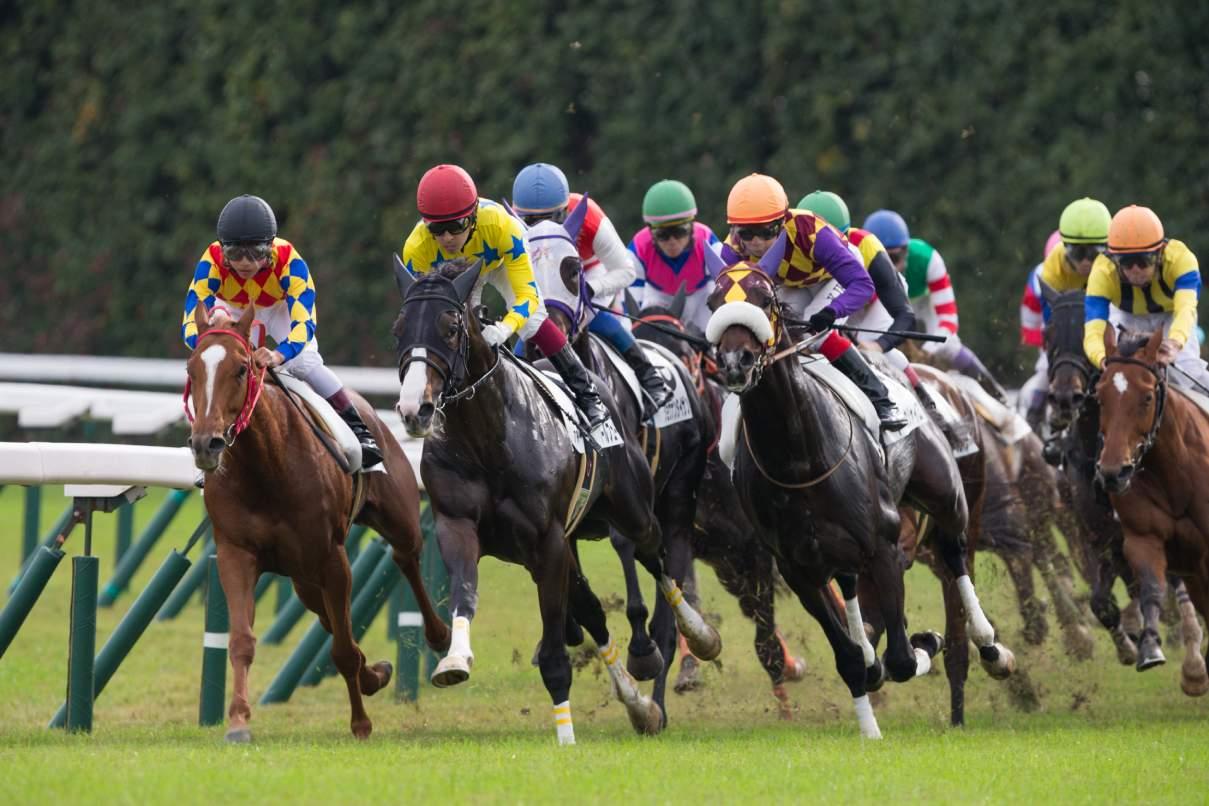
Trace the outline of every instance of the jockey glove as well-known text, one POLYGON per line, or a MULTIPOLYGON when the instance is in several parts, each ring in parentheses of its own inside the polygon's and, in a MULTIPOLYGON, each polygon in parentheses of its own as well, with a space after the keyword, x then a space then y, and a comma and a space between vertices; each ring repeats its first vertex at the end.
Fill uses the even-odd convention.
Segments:
POLYGON ((836 319, 836 314, 834 310, 829 307, 824 307, 812 315, 808 321, 808 328, 813 333, 820 333, 831 328, 836 319))
POLYGON ((497 346, 505 342, 511 334, 511 331, 506 327, 497 323, 492 323, 483 328, 482 335, 485 341, 491 346, 497 346))

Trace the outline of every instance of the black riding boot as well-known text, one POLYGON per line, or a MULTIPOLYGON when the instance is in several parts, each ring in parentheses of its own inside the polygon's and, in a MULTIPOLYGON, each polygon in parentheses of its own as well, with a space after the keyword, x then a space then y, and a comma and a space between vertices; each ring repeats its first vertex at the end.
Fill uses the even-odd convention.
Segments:
POLYGON ((551 363, 575 396, 577 405, 586 414, 591 429, 609 420, 610 416, 597 391, 593 380, 568 343, 556 353, 548 357, 551 363))
POLYGON ((963 422, 955 424, 947 421, 941 413, 931 389, 922 381, 917 385, 913 385, 913 389, 924 408, 936 424, 940 427, 951 447, 957 459, 978 452, 978 446, 974 441, 969 425, 963 422))
POLYGON ((893 431, 901 430, 906 424, 906 420, 901 417, 885 386, 868 365, 854 346, 849 348, 831 363, 854 383, 871 400, 881 421, 881 429, 893 431))
POLYGON ((647 357, 643 348, 636 343, 622 355, 629 365, 635 372, 646 395, 649 399, 649 406, 643 406, 650 409, 644 413, 648 416, 653 416, 654 412, 670 401, 673 391, 665 379, 647 357))
POLYGON ((362 451, 362 460, 361 465, 363 469, 371 467, 381 462, 383 458, 381 451, 373 436, 354 405, 349 405, 343 410, 339 412, 340 417, 348 424, 361 445, 362 451))

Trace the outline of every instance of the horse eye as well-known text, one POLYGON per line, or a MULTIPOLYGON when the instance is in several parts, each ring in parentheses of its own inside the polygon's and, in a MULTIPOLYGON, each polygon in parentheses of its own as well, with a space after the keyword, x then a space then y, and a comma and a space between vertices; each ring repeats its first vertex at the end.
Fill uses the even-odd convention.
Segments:
POLYGON ((1149 404, 1154 400, 1154 394, 1148 392, 1144 398, 1144 403, 1149 404))
POLYGON ((241 379, 245 377, 247 370, 245 365, 240 365, 237 370, 237 379, 241 379))

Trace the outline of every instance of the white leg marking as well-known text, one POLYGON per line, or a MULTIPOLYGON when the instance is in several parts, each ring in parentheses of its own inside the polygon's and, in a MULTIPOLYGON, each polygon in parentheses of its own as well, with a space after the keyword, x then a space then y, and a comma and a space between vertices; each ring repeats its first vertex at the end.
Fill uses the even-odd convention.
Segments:
POLYGON ((205 415, 209 415, 213 394, 217 367, 225 358, 227 354, 224 346, 215 344, 208 347, 202 352, 201 357, 206 373, 206 406, 205 415))
POLYGON ((575 740, 571 712, 569 700, 553 706, 553 714, 555 722, 558 741, 559 745, 575 745, 575 740))
POLYGON ((882 735, 876 720, 868 695, 863 695, 853 699, 862 737, 872 739, 881 739, 882 735))
POLYGON ((469 619, 461 616, 453 617, 451 643, 447 655, 467 658, 468 664, 473 664, 473 654, 471 650, 469 633, 470 623, 469 619))
POLYGON ((854 598, 845 600, 845 608, 849 635, 852 640, 860 645, 862 650, 866 667, 873 666, 876 658, 875 651, 866 634, 858 600, 855 596, 854 598))
POLYGON ((412 350, 411 355, 414 360, 408 367, 402 383, 399 400, 397 408, 401 416, 415 415, 418 411, 421 404, 421 397, 427 385, 427 365, 423 360, 426 356, 426 348, 417 347, 412 350))
POLYGON ((917 665, 915 676, 918 677, 927 675, 931 669, 931 659, 925 650, 918 647, 914 649, 917 665))
POLYGON ((972 582, 968 575, 963 575, 957 579, 957 585, 963 605, 966 611, 970 637, 978 647, 991 645, 994 639, 994 630, 985 615, 981 607, 972 582))

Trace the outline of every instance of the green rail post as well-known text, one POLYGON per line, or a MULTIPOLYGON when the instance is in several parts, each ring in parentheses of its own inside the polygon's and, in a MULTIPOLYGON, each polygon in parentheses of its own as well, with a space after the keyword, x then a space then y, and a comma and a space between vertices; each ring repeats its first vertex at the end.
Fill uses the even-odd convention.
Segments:
MULTIPOLYGON (((94 686, 94 660, 96 637, 97 597, 99 574, 99 560, 96 556, 87 555, 73 557, 73 570, 69 646, 66 726, 69 731, 91 732, 93 719, 94 686)), ((90 515, 86 523, 86 529, 90 528, 90 515)))
MULTIPOLYGON (((374 568, 368 580, 356 592, 351 602, 350 615, 354 641, 361 641, 373 620, 381 610, 387 599, 402 576, 393 560, 392 552, 387 550, 374 568)), ((300 685, 317 686, 326 675, 337 673, 331 654, 333 639, 329 634, 322 645, 316 652, 300 680, 300 685)))
POLYGON ((134 501, 116 509, 116 540, 115 563, 119 562, 131 545, 133 532, 134 518, 134 501))
POLYGON ((168 495, 138 538, 120 560, 110 581, 104 586, 99 599, 99 605, 106 607, 112 606, 120 594, 125 591, 134 575, 190 495, 192 490, 169 490, 168 495))
MULTIPOLYGON (((448 572, 440 552, 435 525, 435 517, 430 506, 424 505, 421 510, 421 529, 424 536, 424 547, 422 559, 422 573, 425 587, 436 607, 437 613, 448 624, 450 620, 448 572)), ((428 674, 434 671, 440 658, 424 643, 424 653, 428 674)))
POLYGON ((2 658, 63 558, 65 554, 61 549, 39 546, 31 556, 29 565, 0 615, 0 658, 2 658))
POLYGON ((276 575, 267 572, 260 575, 254 590, 254 602, 259 602, 264 595, 271 587, 276 575))
MULTIPOLYGON (((263 705, 286 702, 297 687, 300 680, 328 636, 317 617, 308 629, 304 636, 271 683, 259 702, 263 705)), ((371 540, 360 553, 352 569, 352 589, 354 593, 362 587, 378 563, 387 552, 386 543, 381 540, 371 540)))
POLYGON ((27 563, 30 557, 39 545, 38 541, 41 509, 41 486, 29 486, 24 489, 24 507, 22 553, 21 560, 23 566, 27 563))
MULTIPOLYGON (((40 545, 50 549, 55 549, 59 538, 64 532, 69 532, 75 510, 73 501, 60 515, 54 524, 42 537, 40 545)), ((12 582, 9 588, 10 594, 14 592, 27 570, 34 554, 32 553, 26 557, 18 574, 12 582)))
POLYGON ((201 558, 179 582, 167 597, 156 615, 157 621, 165 621, 175 619, 183 609, 192 595, 203 586, 208 574, 209 557, 215 552, 215 545, 212 539, 207 539, 201 554, 201 558))
POLYGON ((393 604, 389 626, 397 644, 395 697, 399 700, 418 701, 419 693, 421 647, 423 643, 422 632, 422 621, 414 592, 409 584, 398 584, 395 588, 392 597, 393 604))
POLYGON ((293 593, 292 583, 289 577, 277 575, 277 592, 274 610, 275 615, 280 614, 288 603, 293 593))
POLYGON ((199 724, 203 726, 222 724, 224 720, 225 688, 229 633, 229 617, 226 599, 222 589, 218 571, 216 553, 208 556, 209 573, 206 598, 205 629, 203 644, 203 662, 199 711, 199 724))
MULTIPOLYGON (((125 615, 95 659, 93 691, 94 699, 99 696, 107 684, 144 632, 155 614, 191 565, 188 559, 174 549, 168 556, 125 615)), ((51 728, 65 727, 67 706, 65 701, 47 726, 51 728)))
POLYGON ((354 563, 361 548, 361 544, 368 531, 368 527, 361 524, 354 524, 349 531, 345 541, 345 549, 350 563, 354 563))

